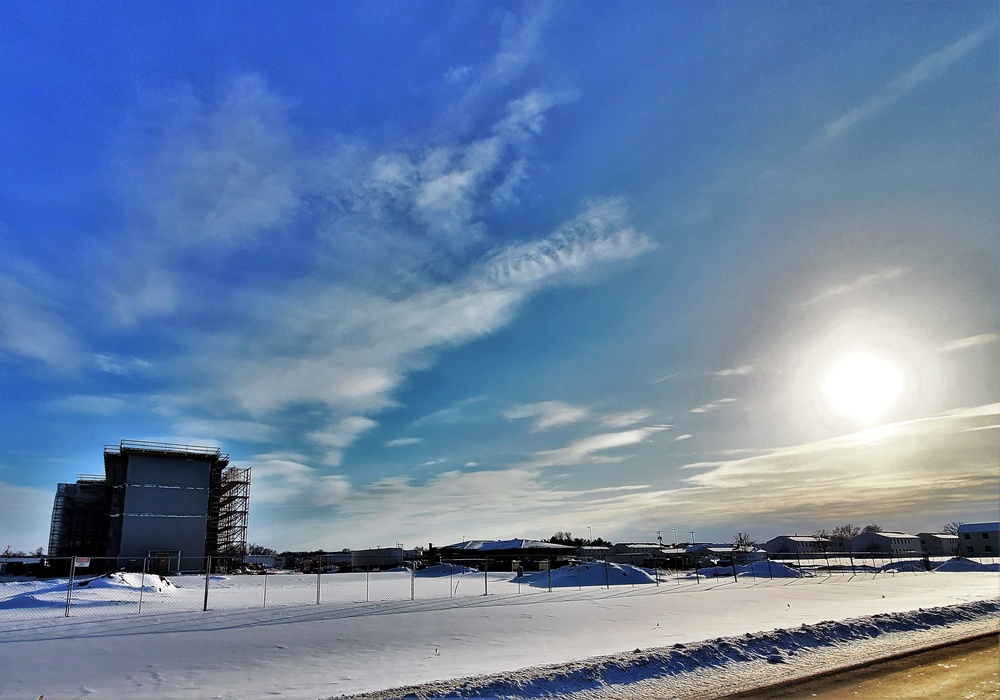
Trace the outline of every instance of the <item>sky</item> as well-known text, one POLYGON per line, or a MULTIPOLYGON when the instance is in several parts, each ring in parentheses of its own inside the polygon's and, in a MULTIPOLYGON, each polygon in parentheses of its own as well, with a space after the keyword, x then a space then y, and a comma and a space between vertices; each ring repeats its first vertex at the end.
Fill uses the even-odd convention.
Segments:
POLYGON ((998 166, 998 9, 995 2, 304 3, 289 8, 271 3, 5 3, 0 9, 0 507, 0 548, 45 546, 55 485, 103 470, 102 447, 127 438, 218 446, 252 474, 249 540, 281 550, 443 544, 472 539, 549 536, 558 531, 608 539, 730 541, 737 530, 760 539, 853 523, 914 532, 1000 517, 1000 170, 998 166))

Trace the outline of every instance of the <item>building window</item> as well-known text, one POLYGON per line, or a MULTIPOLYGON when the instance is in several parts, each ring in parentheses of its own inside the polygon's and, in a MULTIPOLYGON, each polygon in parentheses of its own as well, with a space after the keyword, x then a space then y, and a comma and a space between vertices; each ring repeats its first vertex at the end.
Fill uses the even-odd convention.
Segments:
POLYGON ((985 532, 981 533, 983 539, 989 539, 989 533, 985 532))
POLYGON ((971 534, 969 533, 964 533, 964 539, 969 540, 971 539, 971 534))
POLYGON ((993 546, 991 545, 986 545, 986 551, 988 552, 992 552, 993 550, 993 546))
POLYGON ((974 547, 972 546, 967 546, 967 552, 972 553, 974 552, 974 547))

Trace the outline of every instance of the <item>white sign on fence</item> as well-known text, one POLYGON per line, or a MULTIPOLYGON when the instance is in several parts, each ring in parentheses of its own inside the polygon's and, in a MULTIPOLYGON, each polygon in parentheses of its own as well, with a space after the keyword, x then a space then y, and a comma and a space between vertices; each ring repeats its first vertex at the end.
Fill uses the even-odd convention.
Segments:
POLYGON ((75 568, 89 568, 91 561, 91 557, 75 557, 75 568))

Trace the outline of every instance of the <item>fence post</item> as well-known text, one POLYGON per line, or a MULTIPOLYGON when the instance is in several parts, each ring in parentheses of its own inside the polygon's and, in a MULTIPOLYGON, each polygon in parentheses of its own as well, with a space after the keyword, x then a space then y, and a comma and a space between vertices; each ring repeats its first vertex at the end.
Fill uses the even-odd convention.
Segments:
POLYGON ((207 556, 206 559, 205 573, 204 590, 203 612, 207 610, 209 595, 209 584, 211 568, 211 556, 207 556))
POLYGON ((551 556, 548 560, 547 570, 548 586, 548 592, 552 592, 551 575, 551 556))
POLYGON ((484 596, 488 596, 488 558, 484 560, 484 596))
POLYGON ((263 587, 263 603, 262 607, 266 608, 267 588, 267 577, 268 573, 265 567, 263 574, 264 578, 263 587))
POLYGON ((320 605, 321 599, 321 580, 322 564, 321 562, 317 564, 316 598, 316 605, 320 605))
POLYGON ((410 575, 411 601, 415 601, 415 568, 416 564, 414 561, 413 567, 415 567, 410 569, 410 575))
POLYGON ((71 557, 71 562, 70 573, 67 588, 67 593, 66 606, 64 616, 69 618, 72 594, 72 590, 75 574, 75 568, 76 556, 71 557))
POLYGON ((147 565, 147 558, 143 558, 143 565, 141 575, 139 597, 137 614, 141 614, 143 596, 144 582, 147 565))

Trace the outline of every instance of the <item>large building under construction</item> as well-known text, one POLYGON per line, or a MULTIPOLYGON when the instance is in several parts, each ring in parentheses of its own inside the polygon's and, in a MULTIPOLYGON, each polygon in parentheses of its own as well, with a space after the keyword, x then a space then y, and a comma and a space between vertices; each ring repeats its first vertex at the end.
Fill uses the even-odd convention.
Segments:
POLYGON ((71 556, 110 557, 119 567, 148 558, 157 560, 159 569, 194 570, 203 568, 206 557, 234 560, 245 555, 250 483, 250 470, 229 466, 229 456, 214 447, 123 440, 117 445, 106 445, 104 451, 104 477, 81 475, 75 484, 59 484, 53 509, 48 553, 50 557, 71 556))

